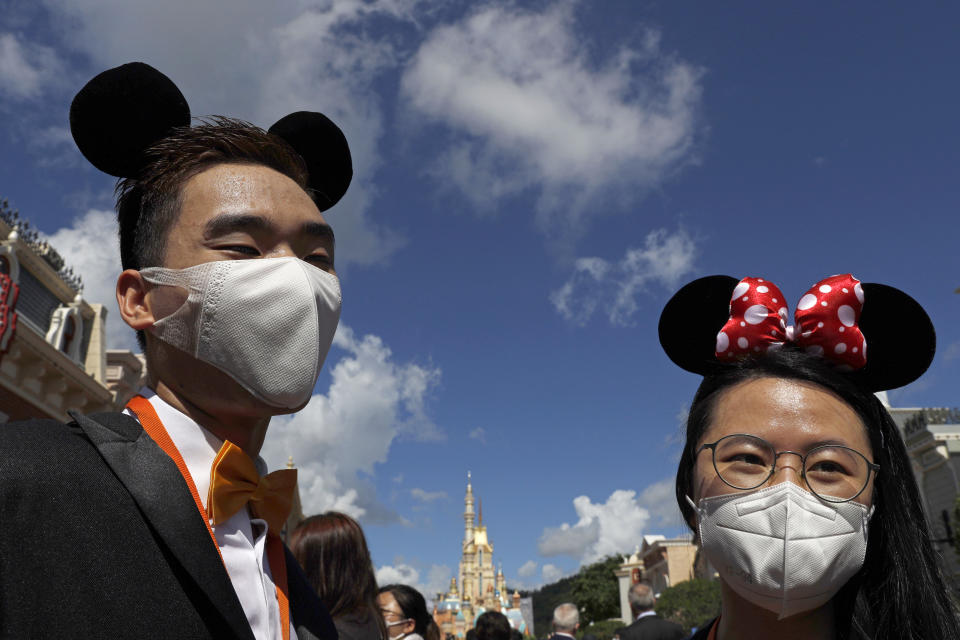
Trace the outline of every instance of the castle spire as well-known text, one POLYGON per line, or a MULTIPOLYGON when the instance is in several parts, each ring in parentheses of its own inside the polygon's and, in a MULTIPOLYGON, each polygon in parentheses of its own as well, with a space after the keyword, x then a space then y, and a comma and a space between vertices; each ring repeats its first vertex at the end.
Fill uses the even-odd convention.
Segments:
POLYGON ((468 544, 473 541, 474 535, 474 510, 473 508, 474 500, 471 481, 471 472, 467 471, 467 486, 465 498, 465 509, 464 513, 465 527, 464 545, 468 544))
POLYGON ((478 497, 478 510, 479 514, 478 522, 478 526, 483 526, 482 513, 482 499, 478 497))

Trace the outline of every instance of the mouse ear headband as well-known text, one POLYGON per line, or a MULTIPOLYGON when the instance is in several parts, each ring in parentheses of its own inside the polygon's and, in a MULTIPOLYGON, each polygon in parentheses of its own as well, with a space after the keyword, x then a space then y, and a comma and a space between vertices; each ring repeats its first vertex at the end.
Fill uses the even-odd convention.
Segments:
MULTIPOLYGON (((144 163, 146 149, 167 136, 173 128, 189 126, 191 119, 189 107, 182 93, 169 78, 149 65, 139 62, 132 62, 103 72, 93 78, 75 96, 70 109, 70 124, 74 139, 81 152, 95 167, 113 176, 124 178, 137 176, 144 163)), ((301 111, 285 116, 267 131, 285 140, 304 159, 308 172, 308 187, 314 194, 317 205, 323 212, 337 203, 346 192, 352 178, 352 160, 346 138, 338 126, 321 113, 301 111)))
POLYGON ((668 356, 681 368, 704 376, 719 372, 729 363, 745 357, 756 356, 792 343, 833 363, 870 391, 893 389, 914 381, 930 366, 935 350, 935 332, 930 319, 919 303, 902 291, 882 284, 862 283, 849 273, 823 279, 808 290, 796 307, 793 325, 788 325, 788 310, 783 294, 775 284, 761 278, 748 277, 741 280, 721 275, 704 277, 687 284, 674 295, 664 308, 659 323, 660 342, 668 356))

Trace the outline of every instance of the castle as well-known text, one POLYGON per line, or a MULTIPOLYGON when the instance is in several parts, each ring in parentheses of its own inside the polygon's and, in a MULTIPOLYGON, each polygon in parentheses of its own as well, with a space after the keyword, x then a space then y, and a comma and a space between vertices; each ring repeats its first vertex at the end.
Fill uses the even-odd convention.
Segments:
POLYGON ((512 597, 508 597, 502 567, 495 572, 493 562, 493 544, 488 537, 487 530, 483 523, 481 502, 477 499, 478 521, 475 517, 473 492, 470 473, 468 471, 464 513, 465 529, 457 578, 452 578, 448 592, 435 596, 434 617, 444 636, 449 634, 462 639, 468 629, 473 628, 475 619, 485 611, 494 610, 503 613, 510 621, 512 627, 526 634, 527 629, 520 610, 520 593, 515 591, 512 597))

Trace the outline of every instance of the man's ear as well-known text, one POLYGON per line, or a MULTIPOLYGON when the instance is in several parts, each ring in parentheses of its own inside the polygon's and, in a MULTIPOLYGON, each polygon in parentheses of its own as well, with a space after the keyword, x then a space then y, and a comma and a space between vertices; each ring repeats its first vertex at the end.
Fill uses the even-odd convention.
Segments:
POLYGON ((135 330, 143 331, 153 325, 155 321, 147 296, 149 286, 137 270, 128 269, 122 272, 118 278, 116 288, 116 295, 120 314, 125 323, 135 330))

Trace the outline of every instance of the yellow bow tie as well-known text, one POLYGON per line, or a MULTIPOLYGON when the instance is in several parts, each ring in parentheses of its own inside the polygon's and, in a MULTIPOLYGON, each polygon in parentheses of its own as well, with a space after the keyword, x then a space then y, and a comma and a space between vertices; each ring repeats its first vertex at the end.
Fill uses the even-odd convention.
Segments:
POLYGON ((297 469, 278 470, 260 477, 252 460, 244 451, 229 441, 225 441, 218 453, 212 466, 207 504, 208 514, 214 525, 224 522, 249 503, 253 515, 266 521, 272 534, 280 532, 290 512, 297 478, 297 469))

